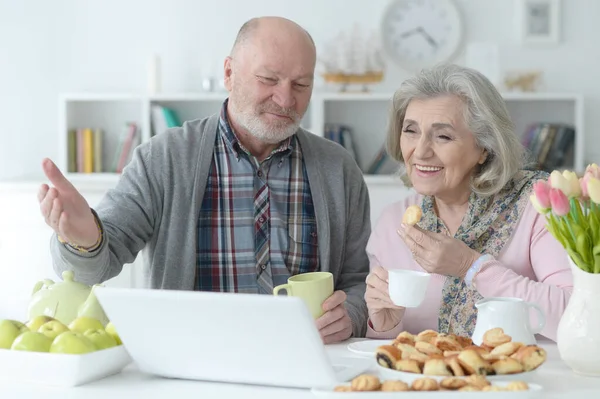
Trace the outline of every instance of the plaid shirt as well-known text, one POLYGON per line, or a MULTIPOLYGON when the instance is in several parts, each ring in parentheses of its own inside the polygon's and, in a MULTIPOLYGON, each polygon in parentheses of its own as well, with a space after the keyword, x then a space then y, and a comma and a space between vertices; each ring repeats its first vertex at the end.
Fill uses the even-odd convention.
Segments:
POLYGON ((261 163, 246 150, 238 140, 228 122, 226 111, 227 99, 221 110, 219 127, 211 166, 197 224, 197 268, 195 288, 201 291, 238 292, 271 294, 274 286, 285 283, 290 275, 319 270, 316 219, 309 184, 300 146, 295 135, 287 139, 261 163))

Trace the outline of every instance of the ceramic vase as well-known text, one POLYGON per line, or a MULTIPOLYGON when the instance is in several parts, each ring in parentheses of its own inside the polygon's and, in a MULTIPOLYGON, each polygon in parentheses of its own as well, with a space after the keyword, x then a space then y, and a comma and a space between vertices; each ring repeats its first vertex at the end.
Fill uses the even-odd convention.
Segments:
POLYGON ((573 275, 573 293, 559 323, 557 331, 557 346, 562 359, 575 373, 588 376, 600 377, 600 274, 594 274, 583 271, 568 257, 573 275))

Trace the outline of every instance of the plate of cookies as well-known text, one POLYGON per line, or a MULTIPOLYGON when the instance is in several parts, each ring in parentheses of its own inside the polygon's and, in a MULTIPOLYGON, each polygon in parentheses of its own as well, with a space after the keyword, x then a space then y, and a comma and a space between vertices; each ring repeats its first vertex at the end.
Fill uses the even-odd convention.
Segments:
POLYGON ((360 374, 347 383, 324 389, 313 388, 311 392, 316 396, 327 397, 334 396, 342 398, 359 398, 363 399, 374 398, 398 398, 399 392, 402 392, 402 397, 422 397, 424 393, 428 398, 437 394, 441 397, 458 397, 466 394, 470 395, 474 393, 480 394, 485 393, 494 396, 499 393, 504 396, 510 391, 510 398, 534 398, 543 390, 540 385, 518 380, 502 381, 491 381, 484 375, 471 375, 465 378, 451 377, 445 377, 440 380, 424 376, 417 378, 410 382, 396 379, 383 379, 373 374, 360 374))
MULTIPOLYGON (((394 340, 377 348, 375 355, 377 372, 387 379, 400 379, 406 382, 410 382, 423 377, 427 377, 440 381, 449 377, 466 378, 473 375, 484 376, 490 380, 505 380, 509 378, 515 378, 521 380, 529 380, 536 370, 546 361, 547 355, 544 349, 536 345, 527 345, 509 340, 495 346, 487 345, 485 339, 482 345, 474 345, 470 338, 458 336, 453 334, 444 334, 431 330, 427 330, 415 335, 405 331, 400 333, 394 340)), ((502 329, 490 329, 488 335, 503 334, 502 329)))

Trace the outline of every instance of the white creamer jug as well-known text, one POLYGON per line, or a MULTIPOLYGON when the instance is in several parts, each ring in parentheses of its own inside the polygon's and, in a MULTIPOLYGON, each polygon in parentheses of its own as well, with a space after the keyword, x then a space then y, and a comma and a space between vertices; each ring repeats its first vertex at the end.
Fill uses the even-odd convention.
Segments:
POLYGON ((502 297, 492 297, 481 300, 474 305, 478 310, 476 325, 472 338, 474 345, 481 345, 483 341, 483 337, 486 331, 499 327, 503 329, 505 334, 511 336, 513 342, 520 342, 526 345, 535 344, 537 343, 534 335, 540 332, 545 325, 546 321, 543 310, 536 304, 524 301, 518 298, 502 297), (537 325, 532 327, 530 319, 530 308, 536 309, 538 316, 537 325))

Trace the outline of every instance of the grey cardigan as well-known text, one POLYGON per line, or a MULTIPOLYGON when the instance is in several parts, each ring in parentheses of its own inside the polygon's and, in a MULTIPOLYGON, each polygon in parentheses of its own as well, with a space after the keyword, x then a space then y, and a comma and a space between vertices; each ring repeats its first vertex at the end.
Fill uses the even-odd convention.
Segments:
MULTIPOLYGON (((182 127, 169 129, 137 147, 131 160, 114 188, 109 190, 95 209, 105 233, 105 238, 99 250, 89 254, 81 254, 60 243, 55 234, 51 240, 51 252, 55 271, 60 275, 65 270, 74 270, 76 280, 90 285, 103 282, 116 276, 122 271, 123 265, 134 262, 139 251, 143 251, 145 287, 160 289, 193 290, 195 278, 196 223, 212 157, 217 130, 218 118, 216 114, 210 117, 187 122, 182 127)), ((371 230, 369 195, 361 171, 347 151, 333 142, 300 129, 297 133, 302 148, 317 218, 318 239, 321 270, 334 274, 335 289, 345 291, 347 295, 346 307, 353 322, 353 336, 362 338, 366 331, 367 310, 364 298, 366 277, 370 268, 365 249, 371 230)))

